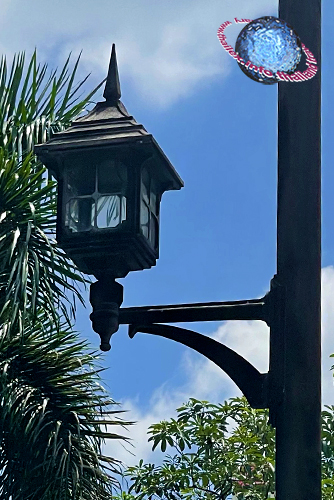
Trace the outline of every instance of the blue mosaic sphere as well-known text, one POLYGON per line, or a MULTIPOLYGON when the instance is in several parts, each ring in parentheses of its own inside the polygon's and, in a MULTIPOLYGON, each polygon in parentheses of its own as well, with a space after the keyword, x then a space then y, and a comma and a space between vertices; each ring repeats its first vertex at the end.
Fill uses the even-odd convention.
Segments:
POLYGON ((299 37, 293 28, 284 21, 272 16, 265 16, 252 21, 243 28, 239 34, 236 42, 235 51, 243 60, 245 65, 238 63, 242 71, 249 77, 254 80, 264 84, 273 84, 279 81, 276 75, 277 71, 281 71, 290 74, 294 72, 300 62, 302 54, 301 42, 299 37), (245 66, 249 60, 256 67, 261 67, 272 72, 273 76, 268 77, 262 73, 262 74, 250 67, 245 66))

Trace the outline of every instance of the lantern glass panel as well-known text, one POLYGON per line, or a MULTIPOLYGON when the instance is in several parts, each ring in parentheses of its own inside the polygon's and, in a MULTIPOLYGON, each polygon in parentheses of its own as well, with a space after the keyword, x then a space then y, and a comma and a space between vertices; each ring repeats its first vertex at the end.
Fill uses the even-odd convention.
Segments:
POLYGON ((155 187, 153 182, 151 183, 150 202, 150 207, 152 212, 156 215, 158 214, 157 199, 157 197, 155 187))
POLYGON ((117 160, 107 160, 98 165, 97 170, 97 183, 98 181, 97 189, 99 193, 104 194, 109 194, 124 193, 126 188, 127 182, 127 170, 126 166, 117 160))
POLYGON ((96 208, 96 218, 97 216, 96 225, 99 228, 112 228, 116 227, 122 223, 126 218, 126 198, 116 195, 112 196, 100 196, 97 201, 96 208))
POLYGON ((118 160, 106 160, 96 166, 90 165, 90 169, 75 165, 67 170, 67 176, 65 198, 66 202, 65 209, 65 226, 73 232, 87 231, 93 228, 97 229, 116 228, 120 226, 127 218, 127 200, 126 196, 127 186, 127 167, 118 160))
POLYGON ((141 202, 141 209, 140 218, 141 230, 144 236, 148 239, 149 237, 149 222, 150 216, 149 209, 143 199, 141 202))
POLYGON ((141 187, 142 198, 144 202, 148 205, 149 205, 149 201, 150 183, 150 178, 148 172, 146 168, 144 168, 142 172, 141 187))
POLYGON ((159 231, 157 218, 152 214, 151 213, 150 224, 150 233, 149 238, 154 248, 157 248, 158 246, 158 231, 159 231))
POLYGON ((93 194, 95 190, 95 186, 96 182, 95 177, 95 168, 87 168, 80 166, 74 168, 69 170, 67 176, 67 189, 69 194, 73 196, 80 196, 93 194))
POLYGON ((149 171, 144 167, 142 171, 141 184, 141 210, 140 221, 142 234, 147 238, 156 250, 158 247, 158 243, 159 225, 158 221, 159 205, 159 198, 154 180, 150 178, 149 171))
POLYGON ((93 198, 81 198, 83 199, 77 198, 72 199, 66 204, 65 225, 74 232, 88 231, 91 227, 92 218, 93 198))

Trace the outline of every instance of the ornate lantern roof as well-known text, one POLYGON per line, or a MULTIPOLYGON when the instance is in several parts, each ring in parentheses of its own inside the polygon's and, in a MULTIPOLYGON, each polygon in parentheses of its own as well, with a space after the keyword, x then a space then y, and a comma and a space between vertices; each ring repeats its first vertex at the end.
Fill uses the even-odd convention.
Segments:
POLYGON ((46 161, 47 166, 52 169, 57 179, 59 172, 59 163, 52 160, 54 153, 80 148, 111 147, 131 147, 140 146, 145 156, 149 154, 153 155, 156 161, 161 165, 158 170, 164 185, 164 190, 179 189, 183 186, 183 182, 173 166, 151 134, 129 114, 122 102, 120 101, 121 93, 115 47, 113 43, 107 79, 104 92, 105 102, 100 102, 86 115, 74 121, 70 127, 62 132, 56 133, 52 139, 45 144, 35 146, 35 150, 39 158, 46 161))

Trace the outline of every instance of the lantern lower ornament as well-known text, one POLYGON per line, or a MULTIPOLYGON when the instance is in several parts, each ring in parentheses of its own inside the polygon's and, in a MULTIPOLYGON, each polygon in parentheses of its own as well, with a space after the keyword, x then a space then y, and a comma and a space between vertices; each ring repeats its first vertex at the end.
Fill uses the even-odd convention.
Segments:
POLYGON ((101 341, 100 347, 102 351, 109 351, 111 347, 110 344, 110 338, 119 329, 119 309, 123 301, 123 286, 113 279, 103 278, 90 285, 90 300, 93 310, 90 316, 92 323, 93 330, 100 335, 101 341))

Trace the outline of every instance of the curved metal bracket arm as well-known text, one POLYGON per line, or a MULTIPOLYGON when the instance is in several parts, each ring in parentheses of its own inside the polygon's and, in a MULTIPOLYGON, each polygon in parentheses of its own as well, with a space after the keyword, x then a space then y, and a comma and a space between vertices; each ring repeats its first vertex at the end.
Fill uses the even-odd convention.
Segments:
POLYGON ((250 363, 241 356, 231 349, 213 339, 193 331, 173 326, 157 324, 147 326, 133 325, 129 325, 129 335, 132 339, 137 332, 147 333, 164 337, 181 343, 195 350, 212 361, 224 371, 236 384, 245 396, 249 403, 254 408, 267 408, 267 380, 268 374, 262 374, 250 363))

